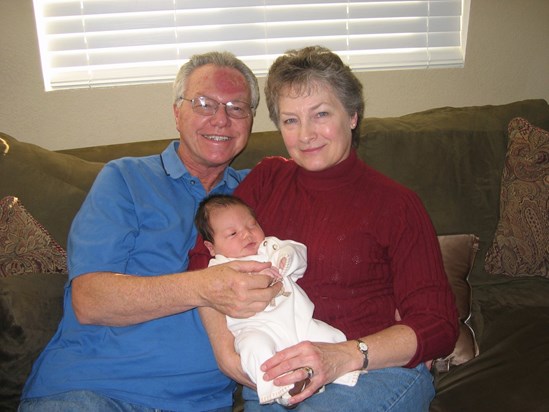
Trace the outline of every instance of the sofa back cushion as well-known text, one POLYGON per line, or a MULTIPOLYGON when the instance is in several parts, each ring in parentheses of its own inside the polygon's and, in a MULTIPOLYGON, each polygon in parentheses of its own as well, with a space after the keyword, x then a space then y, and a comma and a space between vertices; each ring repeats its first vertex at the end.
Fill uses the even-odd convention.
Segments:
MULTIPOLYGON (((395 118, 366 118, 362 124, 363 132, 359 153, 361 158, 381 172, 391 177, 418 193, 430 215, 438 234, 476 233, 480 239, 479 256, 484 256, 492 240, 498 220, 500 184, 508 139, 507 127, 510 120, 517 116, 526 118, 533 124, 543 128, 549 127, 549 105, 543 100, 526 100, 505 105, 455 108, 439 108, 395 118)), ((477 260, 470 277, 471 283, 498 281, 495 277, 485 274, 482 258, 477 260)))
POLYGON ((22 142, 4 133, 0 133, 0 141, 4 154, 0 156, 0 174, 2 181, 0 188, 0 198, 7 196, 16 196, 30 213, 53 237, 65 249, 68 231, 73 218, 80 206, 103 164, 85 161, 74 156, 59 153, 42 148, 36 145, 22 142))

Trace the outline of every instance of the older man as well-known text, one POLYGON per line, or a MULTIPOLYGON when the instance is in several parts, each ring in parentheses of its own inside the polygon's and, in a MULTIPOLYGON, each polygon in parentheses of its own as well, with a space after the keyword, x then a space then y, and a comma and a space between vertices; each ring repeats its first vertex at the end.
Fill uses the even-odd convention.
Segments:
POLYGON ((202 306, 213 307, 233 317, 246 317, 263 310, 279 290, 279 285, 268 287, 270 280, 265 276, 249 276, 249 272, 258 272, 269 265, 255 262, 235 262, 200 271, 187 272, 189 250, 194 246, 196 234, 193 219, 198 204, 208 194, 231 193, 247 173, 231 169, 228 164, 246 147, 259 99, 257 80, 248 67, 230 53, 208 53, 195 56, 182 67, 174 84, 174 115, 180 139, 171 143, 162 154, 140 158, 124 158, 108 163, 100 173, 73 223, 68 241, 69 279, 65 294, 64 315, 58 330, 35 364, 24 390, 20 411, 145 411, 154 410, 191 411, 231 411, 234 383, 219 371, 196 309, 202 306))

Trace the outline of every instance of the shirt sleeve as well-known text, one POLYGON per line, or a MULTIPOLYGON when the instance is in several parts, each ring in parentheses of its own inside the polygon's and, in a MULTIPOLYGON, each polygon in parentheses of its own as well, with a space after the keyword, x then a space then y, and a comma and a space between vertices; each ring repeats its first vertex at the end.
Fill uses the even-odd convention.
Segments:
POLYGON ((275 242, 277 246, 275 250, 266 250, 269 256, 269 260, 279 269, 282 276, 290 276, 293 281, 296 281, 302 277, 306 270, 307 266, 307 249, 304 244, 290 240, 281 240, 271 236, 271 239, 276 239, 275 242), (282 269, 280 261, 284 258, 285 260, 284 266, 282 269))
POLYGON ((399 323, 406 325, 413 329, 417 337, 418 346, 415 354, 406 367, 414 367, 422 361, 447 355, 452 352, 458 335, 458 319, 454 296, 445 273, 438 241, 430 219, 419 197, 412 192, 408 192, 395 215, 398 216, 395 228, 391 235, 389 251, 393 276, 396 305, 402 319, 399 323))
POLYGON ((81 208, 75 218, 71 227, 68 244, 68 257, 69 271, 71 279, 81 274, 92 272, 103 271, 122 273, 126 273, 126 265, 130 251, 134 248, 135 237, 139 230, 138 223, 129 190, 117 168, 108 163, 100 172, 81 208))

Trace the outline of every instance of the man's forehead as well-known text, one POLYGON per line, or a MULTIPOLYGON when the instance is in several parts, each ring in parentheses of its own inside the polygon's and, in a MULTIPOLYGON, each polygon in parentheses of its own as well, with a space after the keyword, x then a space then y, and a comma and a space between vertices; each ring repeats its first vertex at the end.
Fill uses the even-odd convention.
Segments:
POLYGON ((197 69, 191 74, 191 78, 189 84, 189 89, 198 88, 213 87, 221 92, 228 93, 238 93, 243 91, 248 92, 248 86, 243 74, 236 69, 228 67, 222 67, 211 65, 207 65, 197 69))

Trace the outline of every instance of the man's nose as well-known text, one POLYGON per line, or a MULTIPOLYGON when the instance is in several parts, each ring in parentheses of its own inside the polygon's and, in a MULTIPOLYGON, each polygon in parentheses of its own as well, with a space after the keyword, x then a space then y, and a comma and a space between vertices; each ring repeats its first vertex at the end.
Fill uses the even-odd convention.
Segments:
POLYGON ((229 123, 230 122, 230 118, 227 113, 227 109, 226 105, 222 104, 221 103, 218 107, 216 112, 211 116, 210 121, 214 124, 218 126, 223 126, 229 123))

